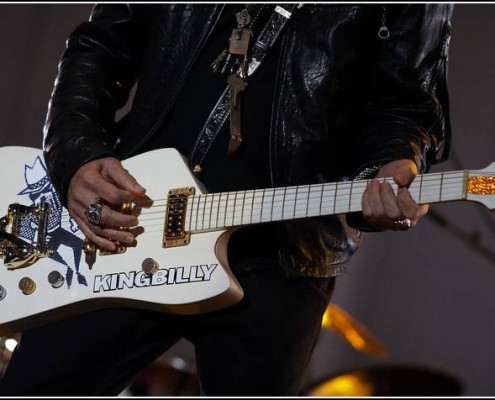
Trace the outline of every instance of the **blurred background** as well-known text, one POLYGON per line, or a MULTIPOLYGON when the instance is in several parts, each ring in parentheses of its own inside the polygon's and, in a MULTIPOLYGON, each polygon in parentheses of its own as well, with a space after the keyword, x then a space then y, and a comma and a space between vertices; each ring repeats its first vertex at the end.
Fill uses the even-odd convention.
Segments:
MULTIPOLYGON (((365 395, 369 394, 495 396, 495 347, 492 342, 495 332, 495 214, 480 204, 469 201, 432 205, 430 213, 413 231, 365 235, 362 246, 353 259, 348 273, 339 279, 326 324, 322 330, 307 376, 305 395, 365 395), (354 382, 352 391, 345 385, 354 382), (363 392, 355 392, 361 384, 363 392)), ((41 148, 42 128, 59 58, 64 48, 66 37, 77 24, 89 16, 93 3, 21 4, 0 4, 1 25, 0 68, 0 146, 15 145, 41 148)), ((450 160, 434 167, 431 172, 465 169, 483 169, 495 160, 495 4, 483 3, 455 4, 448 76, 451 98, 453 146, 450 160)), ((139 377, 126 395, 157 394, 195 394, 194 352, 187 342, 181 342, 139 377)))

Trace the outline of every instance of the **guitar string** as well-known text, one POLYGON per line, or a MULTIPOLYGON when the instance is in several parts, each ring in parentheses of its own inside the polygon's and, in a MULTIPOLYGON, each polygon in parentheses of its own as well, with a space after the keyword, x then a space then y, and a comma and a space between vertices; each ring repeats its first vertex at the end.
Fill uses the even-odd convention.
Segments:
MULTIPOLYGON (((336 204, 349 202, 349 210, 353 210, 360 201, 361 192, 357 192, 359 196, 351 196, 351 190, 363 189, 367 183, 361 182, 356 184, 344 186, 337 188, 337 185, 330 186, 325 184, 313 185, 298 188, 299 192, 302 196, 290 200, 292 204, 294 200, 297 204, 304 195, 309 196, 311 191, 318 193, 320 192, 330 194, 334 193, 336 190, 345 193, 338 193, 335 197, 336 204), (351 200, 357 198, 357 202, 351 200), (319 191, 316 189, 319 185, 319 191)), ((202 194, 198 196, 190 196, 188 203, 200 205, 204 207, 203 214, 207 209, 209 213, 217 195, 218 201, 217 208, 221 209, 223 204, 224 212, 234 211, 239 207, 236 200, 233 205, 230 197, 241 194, 244 198, 241 204, 245 207, 245 201, 252 196, 254 200, 257 200, 257 194, 262 190, 259 189, 251 191, 230 192, 226 193, 224 204, 220 200, 221 194, 214 193, 208 194, 202 194)), ((428 183, 435 184, 436 180, 428 179, 425 186, 423 178, 423 186, 420 193, 421 197, 427 198, 426 202, 431 202, 440 197, 449 198, 453 194, 448 192, 449 188, 452 183, 445 180, 442 190, 440 191, 436 184, 432 190, 428 190, 428 183)), ((264 205, 268 204, 274 207, 287 202, 286 197, 295 193, 286 193, 291 190, 295 190, 295 188, 276 189, 268 189, 271 193, 271 201, 264 202, 262 198, 259 202, 254 201, 252 209, 256 210, 256 206, 260 206, 260 210, 264 210, 264 205), (283 197, 279 192, 283 191, 283 197)), ((160 213, 163 213, 167 207, 167 200, 163 199, 155 203, 151 208, 160 208, 160 213), (159 203, 164 200, 164 204, 159 203)), ((458 183, 462 183, 462 179, 455 182, 454 192, 457 198, 458 183)), ((156 213, 156 211, 145 211, 144 214, 148 215, 156 213)), ((136 206, 133 211, 143 210, 143 207, 136 206)), ((191 206, 189 212, 199 212, 191 206)), ((263 190, 265 196, 268 190, 263 190)), ((308 205, 307 209, 312 211, 308 205)), ((170 204, 175 203, 174 199, 170 204)), ((179 199, 177 203, 182 203, 179 199)))
MULTIPOLYGON (((246 197, 251 194, 256 197, 257 194, 266 195, 267 191, 271 191, 274 197, 280 192, 284 191, 284 195, 291 194, 287 191, 292 191, 299 192, 301 198, 313 191, 318 187, 327 192, 345 192, 336 194, 337 199, 342 198, 347 198, 352 190, 365 188, 370 180, 362 180, 358 181, 348 181, 336 183, 328 183, 304 185, 289 187, 285 187, 239 191, 216 193, 210 193, 188 196, 188 204, 194 203, 197 198, 200 204, 202 198, 208 203, 213 203, 216 195, 220 199, 221 195, 226 197, 225 203, 231 203, 230 197, 242 194, 246 197)), ((443 187, 441 191, 442 196, 447 189, 447 185, 462 183, 464 179, 464 173, 460 171, 455 172, 439 174, 431 174, 412 183, 410 190, 415 191, 422 180, 422 189, 418 194, 424 197, 432 193, 439 194, 440 187, 437 185, 438 177, 443 177, 443 187), (433 186, 433 190, 428 190, 428 185, 433 186), (447 182, 452 179, 457 180, 454 182, 447 182), (449 174, 454 176, 444 178, 449 174)), ((154 204, 150 207, 135 205, 132 210, 138 210, 158 208, 162 209, 164 206, 184 203, 182 199, 174 198, 162 198, 151 202, 154 204)), ((390 178, 380 178, 381 182, 385 180, 391 183, 395 191, 397 188, 395 184, 390 178)), ((360 200, 359 196, 356 196, 360 200)))
MULTIPOLYGON (((285 192, 290 191, 304 190, 304 188, 312 189, 319 186, 327 189, 339 186, 339 191, 341 192, 346 190, 350 190, 354 188, 364 188, 370 181, 354 181, 356 182, 328 183, 296 186, 290 187, 286 187, 248 190, 244 191, 238 191, 215 193, 210 193, 188 196, 189 199, 204 198, 225 195, 225 197, 231 197, 241 193, 255 193, 265 191, 274 191, 272 192, 283 191, 285 192)), ((163 198, 153 201, 154 203, 163 202, 167 203, 169 200, 172 205, 173 203, 181 204, 183 200, 174 198, 171 199, 163 198)), ((434 190, 439 191, 439 187, 434 179, 425 179, 422 180, 428 182, 435 184, 434 190)), ((132 209, 146 209, 147 207, 135 205, 132 209)), ((343 196, 347 196, 348 194, 344 192, 343 196)), ((427 192, 426 190, 422 190, 421 193, 427 192)), ((149 208, 158 207, 154 205, 149 208)), ((162 206, 164 204, 158 204, 158 206, 162 206)), ((385 179, 390 182, 390 179, 385 179)), ((458 178, 456 175, 454 179, 458 178)), ((446 178, 451 180, 452 178, 446 178)), ((411 188, 415 190, 415 187, 411 188)))
MULTIPOLYGON (((219 193, 212 193, 189 196, 188 206, 186 210, 191 216, 195 213, 204 220, 205 214, 210 213, 210 219, 214 211, 219 211, 223 208, 224 213, 232 213, 233 217, 231 221, 235 221, 235 212, 239 207, 244 208, 248 194, 253 196, 251 211, 251 215, 258 212, 260 213, 260 222, 266 222, 273 219, 272 211, 268 214, 272 215, 269 220, 263 221, 262 214, 267 205, 278 208, 279 206, 287 203, 287 194, 291 195, 290 191, 294 191, 298 190, 300 197, 294 197, 290 203, 294 202, 294 209, 297 209, 298 202, 304 197, 309 198, 311 190, 322 195, 335 193, 335 190, 340 191, 345 193, 338 193, 334 196, 335 200, 330 200, 330 204, 338 208, 339 212, 349 211, 360 207, 361 197, 361 193, 358 193, 359 196, 352 196, 352 190, 361 189, 365 188, 369 180, 364 180, 360 181, 348 181, 340 183, 326 184, 307 185, 295 187, 267 189, 272 193, 271 201, 264 202, 267 190, 258 189, 246 191, 219 193), (240 207, 236 200, 232 205, 231 196, 239 196, 244 197, 240 207), (213 206, 215 196, 218 197, 217 210, 213 206), (203 212, 193 208, 196 202, 198 208, 203 206, 203 212), (336 206, 343 203, 350 205, 346 208, 340 209, 341 206, 336 206), (223 194, 226 198, 223 204, 220 202, 223 194), (259 198, 260 191, 262 195, 261 201, 256 202, 259 198), (277 197, 277 191, 283 192, 283 197, 280 193, 277 197), (358 201, 352 201, 354 197, 358 201)), ((460 183, 464 182, 464 172, 455 171, 453 172, 424 175, 422 181, 420 196, 428 199, 424 202, 432 202, 443 197, 448 200, 451 196, 455 195, 454 199, 458 199, 461 194, 458 193, 460 183), (440 190, 437 184, 438 177, 441 177, 443 181, 443 186, 440 190), (453 193, 448 191, 454 189, 453 193)), ((155 204, 150 209, 160 208, 160 211, 150 211, 146 208, 137 206, 132 210, 147 210, 141 214, 140 221, 141 227, 148 221, 161 221, 162 219, 147 218, 151 215, 159 212, 162 217, 168 205, 166 199, 161 199, 153 203, 155 204)), ((304 203, 306 210, 306 214, 312 215, 327 215, 325 213, 321 214, 319 211, 326 208, 322 203, 315 208, 310 208, 309 204, 304 203)), ((181 199, 172 199, 169 204, 182 203, 181 199)), ((381 179, 391 181, 390 179, 385 178, 381 179)), ((418 189, 414 186, 411 190, 418 189)), ((412 182, 417 186, 418 182, 412 182)), ((193 228, 191 222, 189 228, 193 228)), ((211 223, 207 226, 211 227, 211 223)), ((205 226, 203 222, 202 228, 205 226)))

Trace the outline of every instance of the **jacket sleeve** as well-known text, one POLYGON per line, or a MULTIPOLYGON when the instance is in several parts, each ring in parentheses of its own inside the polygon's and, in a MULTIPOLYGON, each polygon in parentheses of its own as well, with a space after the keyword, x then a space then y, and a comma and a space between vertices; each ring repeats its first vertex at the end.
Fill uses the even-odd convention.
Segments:
POLYGON ((58 66, 58 71, 48 108, 44 131, 43 151, 50 178, 64 206, 67 206, 66 197, 69 181, 78 168, 89 161, 107 156, 116 156, 113 147, 115 140, 114 128, 116 112, 126 104, 130 91, 136 80, 142 33, 143 8, 124 4, 95 5, 89 20, 81 23, 70 35, 58 66))
MULTIPOLYGON (((397 5, 386 5, 386 22, 390 35, 386 40, 378 38, 376 56, 369 87, 370 96, 364 113, 362 127, 354 142, 355 156, 354 164, 358 166, 353 179, 365 179, 373 177, 381 167, 391 161, 399 159, 409 159, 415 162, 420 173, 426 172, 432 165, 445 160, 449 154, 451 135, 447 78, 448 51, 453 4, 410 4, 405 6, 397 5)), ((365 232, 375 231, 364 219, 361 212, 348 214, 346 219, 350 226, 365 232)))
POLYGON ((361 129, 354 142, 355 154, 356 176, 361 175, 368 170, 374 170, 390 161, 404 158, 413 160, 421 173, 427 171, 431 165, 445 160, 448 155, 450 143, 449 101, 447 87, 447 66, 451 19, 453 11, 453 4, 419 4, 397 5, 384 5, 386 23, 391 36, 385 39, 376 38, 376 49, 369 87, 369 97, 363 117, 361 129))

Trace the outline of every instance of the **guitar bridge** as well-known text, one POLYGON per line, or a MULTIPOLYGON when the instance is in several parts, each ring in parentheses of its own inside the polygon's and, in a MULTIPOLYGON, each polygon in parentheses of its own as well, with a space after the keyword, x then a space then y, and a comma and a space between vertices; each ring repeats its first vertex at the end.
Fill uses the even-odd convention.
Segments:
POLYGON ((168 194, 168 199, 166 208, 165 223, 162 245, 164 247, 174 247, 187 245, 190 241, 190 232, 185 232, 185 222, 188 199, 190 196, 195 194, 195 188, 191 187, 183 188, 171 189, 168 194))
POLYGON ((49 213, 50 208, 48 203, 43 202, 37 205, 27 206, 16 203, 10 205, 7 214, 0 219, 0 258, 4 258, 4 264, 9 269, 15 269, 25 267, 31 265, 41 258, 46 257, 53 253, 53 249, 49 248, 46 244, 49 213), (36 243, 32 237, 32 243, 27 242, 22 236, 22 229, 26 226, 37 227, 36 243))

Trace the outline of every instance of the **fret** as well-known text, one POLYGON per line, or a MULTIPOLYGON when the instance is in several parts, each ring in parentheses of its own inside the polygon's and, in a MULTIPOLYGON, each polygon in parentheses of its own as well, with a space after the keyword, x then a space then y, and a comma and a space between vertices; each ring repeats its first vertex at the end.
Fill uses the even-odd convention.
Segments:
POLYGON ((347 212, 349 212, 351 210, 351 206, 353 194, 353 187, 354 181, 352 181, 351 180, 350 185, 349 200, 347 208, 347 212))
POLYGON ((263 219, 264 203, 265 193, 265 189, 262 189, 262 193, 260 207, 260 212, 259 221, 257 222, 261 222, 263 219))
POLYGON ((257 223, 261 221, 262 205, 263 198, 260 194, 260 192, 264 194, 264 190, 255 190, 254 192, 253 199, 252 214, 251 223, 257 223))
POLYGON ((235 220, 236 208, 237 204, 237 200, 238 192, 236 191, 235 193, 233 206, 232 209, 232 226, 236 226, 235 220))
MULTIPOLYGON (((422 201, 425 203, 438 202, 441 198, 441 187, 438 183, 438 174, 433 174, 429 175, 424 175, 422 185, 422 201)), ((415 197, 413 197, 417 201, 415 197)))
POLYGON ((281 217, 280 217, 283 221, 284 217, 284 214, 286 201, 287 187, 284 187, 283 189, 284 191, 282 203, 281 217))
POLYGON ((315 185, 311 185, 311 191, 308 191, 308 205, 307 209, 308 209, 307 215, 308 217, 321 215, 321 204, 323 195, 323 191, 324 185, 322 184, 317 184, 315 185))
POLYGON ((306 192, 308 189, 308 185, 303 185, 305 186, 299 186, 296 196, 295 209, 295 213, 294 218, 301 218, 306 216, 306 208, 307 208, 305 200, 307 197, 306 192))
POLYGON ((201 196, 197 196, 196 214, 195 225, 197 230, 199 229, 198 226, 199 213, 200 201, 202 196, 200 195, 201 196))
POLYGON ((447 201, 454 200, 464 199, 464 185, 466 181, 466 177, 464 172, 452 172, 450 173, 443 173, 447 178, 444 183, 444 187, 448 189, 445 194, 447 201))
POLYGON ((224 218, 223 225, 225 228, 227 225, 226 221, 227 219, 227 213, 229 201, 230 195, 232 193, 228 192, 227 193, 225 205, 225 209, 223 214, 224 218))
POLYGON ((306 208, 305 217, 308 217, 309 213, 309 209, 310 197, 312 185, 308 185, 308 188, 306 202, 306 208))
POLYGON ((249 224, 252 224, 253 222, 253 213, 254 205, 255 195, 255 191, 253 190, 249 191, 249 192, 251 195, 250 213, 249 220, 249 224))
POLYGON ((243 225, 244 223, 244 213, 246 198, 247 190, 243 191, 243 196, 241 212, 240 223, 240 225, 243 225))
POLYGON ((322 197, 321 201, 320 214, 318 215, 329 215, 335 213, 336 201, 336 197, 338 189, 338 183, 333 183, 331 184, 325 184, 323 187, 322 197))
POLYGON ((220 193, 219 195, 217 207, 216 223, 216 227, 219 227, 219 218, 221 214, 220 210, 221 200, 223 193, 220 193))
POLYGON ((235 204, 235 209, 233 221, 234 226, 237 226, 242 225, 242 220, 244 205, 244 200, 242 191, 238 191, 237 193, 236 191, 235 204))
POLYGON ((293 214, 293 218, 296 218, 296 214, 297 200, 299 187, 297 186, 296 188, 294 201, 293 214))
POLYGON ((186 209, 188 213, 188 218, 187 218, 189 222, 189 226, 186 225, 186 230, 188 231, 193 229, 192 223, 193 215, 194 199, 195 201, 196 196, 191 196, 191 201, 189 202, 188 200, 188 204, 186 209))
POLYGON ((339 182, 337 182, 335 186, 335 195, 333 201, 333 210, 332 214, 334 214, 336 213, 337 205, 337 199, 339 188, 339 182))
MULTIPOLYGON (((294 219, 359 211, 362 209, 362 196, 370 180, 350 181, 253 190, 206 194, 198 196, 192 196, 187 207, 189 225, 188 230, 211 230, 229 226, 235 226, 294 219)), ((463 170, 456 172, 418 175, 409 188, 412 197, 421 204, 463 199, 465 195, 465 184, 467 176, 463 170)), ((396 194, 399 188, 392 178, 382 178, 381 181, 389 182, 396 194)))
POLYGON ((339 184, 338 182, 339 191, 338 196, 336 196, 334 211, 335 214, 343 213, 348 211, 348 205, 349 201, 348 199, 350 191, 350 186, 349 182, 340 182, 339 184))
POLYGON ((274 217, 274 213, 273 213, 275 201, 276 201, 275 198, 276 191, 275 190, 271 190, 272 194, 271 206, 270 213, 270 221, 273 221, 274 217))
POLYGON ((273 217, 273 216, 269 210, 271 210, 272 209, 274 193, 272 189, 264 189, 263 192, 261 208, 262 208, 260 219, 260 222, 268 222, 272 221, 273 217))
POLYGON ((272 220, 274 220, 278 221, 283 219, 283 214, 285 199, 285 195, 286 189, 284 188, 275 188, 274 191, 272 206, 272 220))
POLYGON ((350 199, 349 204, 348 212, 352 212, 361 211, 362 207, 362 197, 368 185, 369 181, 367 180, 359 180, 357 181, 352 181, 352 186, 350 199))
POLYGON ((440 189, 440 194, 439 201, 442 201, 442 197, 443 185, 444 174, 441 174, 440 189))
POLYGON ((419 193, 417 197, 417 200, 420 204, 422 201, 422 197, 423 183, 424 175, 422 175, 420 176, 419 193))
POLYGON ((203 200, 203 204, 202 219, 202 228, 204 231, 205 227, 205 219, 206 211, 207 199, 208 195, 204 195, 202 196, 203 200))
POLYGON ((295 187, 288 187, 285 193, 285 202, 284 200, 285 205, 284 210, 282 215, 282 219, 285 220, 293 219, 294 214, 295 202, 296 192, 295 187))
POLYGON ((215 203, 212 203, 213 215, 213 217, 214 223, 211 225, 217 228, 219 227, 219 216, 221 215, 220 210, 221 201, 222 193, 218 193, 216 200, 216 206, 215 203))
POLYGON ((319 210, 318 215, 322 215, 323 198, 324 193, 324 189, 325 185, 323 184, 321 184, 321 190, 320 199, 319 210))
POLYGON ((212 193, 211 197, 211 201, 209 213, 209 217, 208 228, 212 229, 212 217, 213 207, 215 195, 215 193, 212 193))

